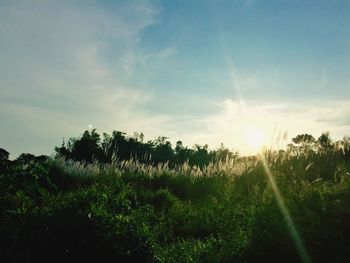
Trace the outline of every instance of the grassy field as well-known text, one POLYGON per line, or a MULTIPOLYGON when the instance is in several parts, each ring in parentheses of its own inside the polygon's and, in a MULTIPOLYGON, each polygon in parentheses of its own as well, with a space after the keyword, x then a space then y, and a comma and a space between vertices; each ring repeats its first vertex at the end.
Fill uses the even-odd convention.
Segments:
POLYGON ((266 152, 255 158, 240 158, 229 161, 212 163, 202 169, 186 164, 172 168, 164 164, 153 166, 132 161, 117 162, 110 164, 85 164, 66 160, 58 156, 41 161, 16 162, 10 165, 0 177, 1 198, 0 235, 2 262, 16 262, 52 260, 90 260, 96 258, 100 260, 112 259, 127 263, 134 259, 138 262, 350 262, 350 161, 340 150, 308 151, 299 148, 276 152, 266 152))

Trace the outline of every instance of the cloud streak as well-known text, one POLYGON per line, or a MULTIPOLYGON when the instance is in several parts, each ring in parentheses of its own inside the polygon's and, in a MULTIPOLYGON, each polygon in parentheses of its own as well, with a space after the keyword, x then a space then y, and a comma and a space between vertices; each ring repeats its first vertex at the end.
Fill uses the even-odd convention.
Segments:
POLYGON ((138 51, 138 43, 143 30, 154 23, 154 18, 159 11, 147 1, 121 1, 111 9, 106 6, 98 6, 90 2, 82 3, 67 1, 32 1, 5 1, 0 4, 0 32, 1 36, 0 65, 1 84, 0 88, 1 114, 1 122, 7 124, 0 130, 1 146, 6 147, 15 154, 25 151, 50 153, 58 138, 79 133, 91 123, 96 127, 102 127, 106 130, 117 129, 125 129, 129 131, 140 125, 148 125, 158 122, 162 118, 147 116, 136 108, 151 99, 150 94, 138 87, 129 83, 134 69, 142 58, 143 54, 138 51), (25 137, 25 133, 29 142, 18 145, 13 144, 15 137, 25 137), (51 145, 42 139, 51 135, 51 145), (42 151, 45 147, 41 144, 46 144, 46 150, 42 151))

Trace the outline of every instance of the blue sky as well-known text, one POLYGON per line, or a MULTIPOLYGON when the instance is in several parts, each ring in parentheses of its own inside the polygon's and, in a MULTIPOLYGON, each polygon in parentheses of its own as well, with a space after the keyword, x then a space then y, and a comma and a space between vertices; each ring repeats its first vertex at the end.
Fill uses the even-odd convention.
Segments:
POLYGON ((52 154, 53 148, 65 138, 78 136, 91 125, 101 133, 119 129, 131 134, 135 131, 143 131, 148 139, 167 135, 173 142, 180 139, 187 145, 208 143, 213 149, 222 142, 229 147, 250 154, 254 149, 249 146, 247 134, 261 133, 266 144, 273 144, 278 134, 287 131, 289 139, 299 133, 311 133, 316 137, 327 130, 336 139, 350 134, 350 1, 291 1, 234 0, 202 1, 45 1, 38 0, 18 1, 2 0, 0 6, 0 146, 11 152, 13 157, 23 152, 52 154))

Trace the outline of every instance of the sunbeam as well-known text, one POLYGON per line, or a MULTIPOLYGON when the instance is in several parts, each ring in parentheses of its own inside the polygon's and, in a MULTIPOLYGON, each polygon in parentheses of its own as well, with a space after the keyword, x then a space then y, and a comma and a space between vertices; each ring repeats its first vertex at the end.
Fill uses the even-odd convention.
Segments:
POLYGON ((224 44, 222 39, 220 39, 221 47, 226 64, 227 69, 229 78, 229 82, 230 84, 234 89, 237 97, 239 101, 239 103, 245 113, 246 108, 245 107, 245 101, 242 95, 240 84, 237 77, 237 70, 235 69, 232 57, 230 53, 224 44))
POLYGON ((275 181, 272 173, 265 158, 263 154, 262 160, 265 172, 267 176, 272 189, 275 196, 280 210, 286 222, 289 233, 293 241, 297 251, 303 263, 309 263, 312 261, 311 260, 308 254, 301 238, 294 223, 289 211, 285 203, 281 193, 275 181))

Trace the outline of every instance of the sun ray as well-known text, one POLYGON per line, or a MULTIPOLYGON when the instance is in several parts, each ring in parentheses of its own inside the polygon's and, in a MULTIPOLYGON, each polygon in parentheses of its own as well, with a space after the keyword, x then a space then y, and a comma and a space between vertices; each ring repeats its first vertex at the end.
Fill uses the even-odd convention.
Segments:
POLYGON ((265 157, 263 155, 262 160, 265 172, 267 176, 272 189, 277 201, 280 210, 286 222, 289 233, 293 241, 297 251, 303 263, 311 263, 311 260, 305 247, 296 227, 294 223, 290 213, 287 207, 280 191, 275 181, 272 173, 269 167, 265 157))

